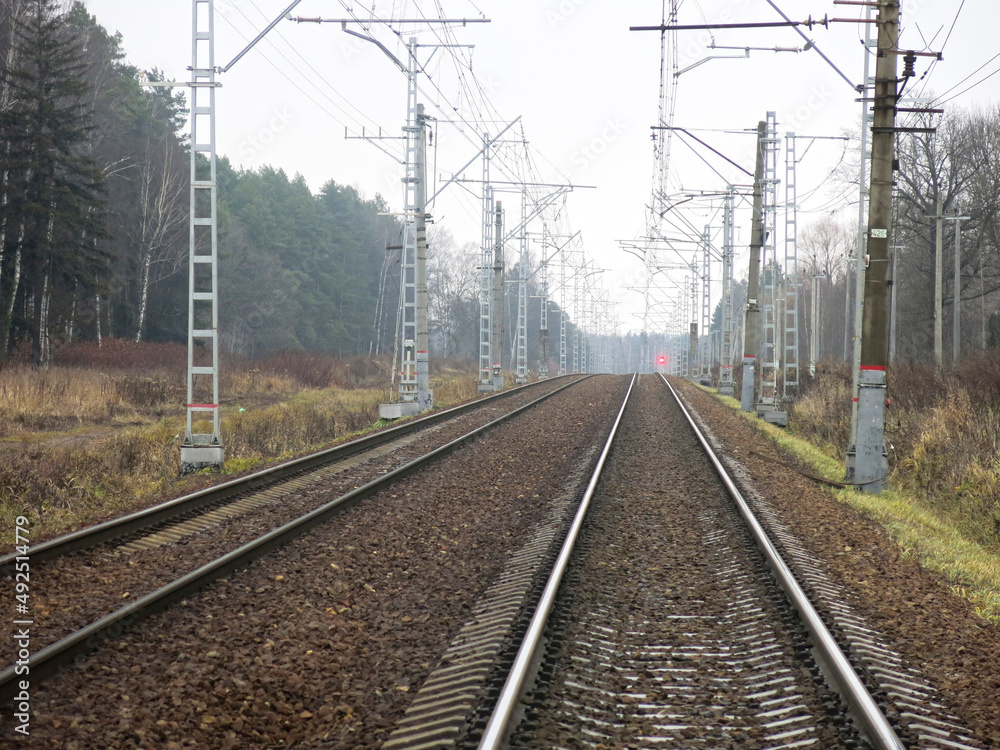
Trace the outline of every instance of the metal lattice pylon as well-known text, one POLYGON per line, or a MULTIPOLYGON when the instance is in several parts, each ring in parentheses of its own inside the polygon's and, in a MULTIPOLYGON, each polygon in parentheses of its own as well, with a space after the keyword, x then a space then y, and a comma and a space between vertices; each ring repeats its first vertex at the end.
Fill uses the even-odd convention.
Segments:
POLYGON ((702 238, 702 246, 703 246, 701 275, 702 283, 701 324, 699 344, 699 359, 700 363, 699 372, 699 377, 708 377, 711 369, 710 342, 711 298, 711 233, 710 226, 706 225, 702 238))
POLYGON ((219 393, 217 227, 216 92, 216 72, 214 56, 214 0, 193 0, 190 191, 188 336, 186 426, 181 452, 182 472, 213 466, 221 466, 224 458, 220 426, 219 393), (196 433, 195 416, 199 414, 210 416, 213 425, 210 433, 196 433), (206 392, 211 392, 209 401, 202 397, 206 392))
POLYGON ((529 260, 527 228, 527 191, 523 189, 521 207, 521 227, 519 262, 518 291, 518 311, 516 341, 516 365, 515 382, 519 384, 528 383, 527 346, 527 303, 528 293, 527 289, 529 260))
POLYGON ((795 133, 786 133, 785 227, 785 247, 784 262, 785 284, 785 303, 783 319, 784 374, 782 388, 783 399, 788 399, 797 393, 799 386, 800 365, 799 352, 799 324, 798 301, 800 285, 797 258, 797 221, 796 146, 795 133))
POLYGON ((567 347, 566 324, 566 265, 565 252, 560 252, 560 346, 559 355, 559 375, 567 375, 567 347))
POLYGON ((719 381, 719 392, 730 397, 736 393, 732 375, 734 335, 735 334, 732 293, 734 256, 734 222, 735 188, 731 185, 727 187, 724 206, 723 247, 723 281, 722 304, 722 334, 719 381))
MULTIPOLYGON (((548 261, 542 261, 539 271, 540 308, 539 341, 539 364, 538 375, 539 379, 547 379, 549 371, 549 341, 548 318, 548 261)), ((547 234, 547 227, 543 222, 543 256, 545 251, 547 234)))
POLYGON ((427 343, 423 342, 422 351, 418 356, 417 285, 418 228, 423 228, 424 196, 424 121, 423 106, 417 103, 417 38, 411 38, 408 47, 409 55, 407 101, 407 123, 404 128, 405 146, 404 209, 404 236, 401 275, 402 328, 401 333, 401 375, 399 387, 399 397, 402 402, 416 402, 419 388, 418 367, 422 370, 423 380, 427 375, 427 343))
POLYGON ((492 296, 494 200, 493 187, 489 184, 490 174, 490 156, 489 137, 484 134, 483 167, 483 177, 482 238, 480 262, 480 314, 478 391, 492 391, 492 296))

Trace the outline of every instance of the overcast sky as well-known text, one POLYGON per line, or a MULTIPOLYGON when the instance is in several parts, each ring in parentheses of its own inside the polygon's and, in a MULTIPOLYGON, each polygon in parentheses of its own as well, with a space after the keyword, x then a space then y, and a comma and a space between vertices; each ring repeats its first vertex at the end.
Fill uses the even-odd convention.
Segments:
MULTIPOLYGON (((660 24, 661 0, 452 0, 397 2, 375 1, 376 17, 437 17, 490 19, 490 23, 456 27, 449 41, 476 46, 473 50, 422 50, 420 59, 431 77, 421 76, 422 99, 436 122, 436 174, 446 179, 476 153, 479 136, 462 120, 523 118, 509 134, 527 138, 542 181, 597 186, 573 191, 566 208, 573 231, 581 229, 585 251, 604 269, 604 282, 625 305, 624 327, 637 329, 640 303, 626 288, 637 283, 639 263, 616 243, 644 235, 644 213, 652 183, 652 130, 657 118, 660 54, 658 32, 629 32, 629 26, 660 24), (483 90, 493 107, 482 111, 463 94, 463 85, 483 90), (460 80, 453 53, 472 59, 460 80)), ((399 164, 372 144, 343 137, 379 131, 395 139, 406 118, 406 78, 378 47, 345 34, 339 24, 299 24, 285 20, 254 50, 223 75, 218 101, 218 147, 237 167, 254 168, 267 164, 304 176, 314 191, 329 179, 356 186, 366 198, 381 193, 396 211, 403 206, 399 164)), ((769 109, 777 113, 780 135, 792 128, 798 135, 837 136, 861 119, 856 91, 815 52, 773 52, 774 47, 801 48, 805 41, 790 28, 680 33, 675 125, 694 130, 696 135, 752 172, 753 137, 739 131, 753 130, 769 109)), ((903 0, 903 47, 945 52, 924 80, 910 85, 908 93, 945 94, 946 107, 992 106, 1000 94, 1000 74, 979 82, 1000 68, 995 36, 1000 9, 995 0, 903 0)), ((143 69, 160 68, 169 79, 190 80, 191 0, 84 0, 102 26, 121 33, 129 62, 143 69)), ((844 156, 843 142, 823 139, 802 156, 806 142, 799 142, 800 227, 839 209, 846 215, 857 194, 827 180, 832 169, 844 156)), ((261 28, 288 6, 291 0, 217 0, 216 65, 226 65, 261 28)), ((677 140, 673 142, 671 189, 716 191, 728 182, 745 183, 749 178, 703 147, 697 153, 677 140)), ((781 21, 765 0, 681 0, 680 24, 781 21)), ((478 185, 449 186, 432 211, 437 224, 448 228, 460 243, 480 241, 478 185)), ((861 81, 864 55, 859 24, 839 23, 805 32, 852 83, 861 81)), ((323 18, 368 17, 374 4, 355 0, 303 0, 292 15, 323 18)), ((831 0, 775 0, 791 18, 860 18, 864 11, 856 6, 835 6, 831 0)), ((372 31, 398 58, 406 60, 402 41, 415 32, 424 45, 440 41, 424 27, 404 26, 398 36, 383 28, 372 31)), ((685 219, 699 228, 710 222, 717 236, 722 216, 704 201, 685 204, 685 219)), ((738 245, 745 245, 750 233, 742 217, 738 245)), ((465 173, 470 180, 482 176, 479 161, 465 173)), ((930 57, 917 62, 918 77, 929 71, 930 57)), ((517 196, 498 194, 507 206, 518 206, 517 196)), ((381 145, 399 151, 398 140, 385 140, 381 145)), ((784 177, 784 154, 780 157, 779 177, 784 177)))

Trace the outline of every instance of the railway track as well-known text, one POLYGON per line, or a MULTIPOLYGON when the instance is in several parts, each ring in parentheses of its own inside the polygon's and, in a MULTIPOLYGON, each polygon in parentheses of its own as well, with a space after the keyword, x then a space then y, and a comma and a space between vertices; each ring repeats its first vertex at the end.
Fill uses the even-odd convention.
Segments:
MULTIPOLYGON (((50 582, 34 588, 33 655, 28 666, 36 680, 45 678, 78 654, 96 647, 110 634, 191 595, 214 580, 305 533, 366 496, 418 470, 510 418, 579 382, 577 377, 544 381, 429 415, 325 451, 302 458, 32 547, 30 552, 34 579, 50 582)), ((13 694, 17 676, 12 663, 0 673, 0 699, 6 700, 13 694)), ((0 558, 0 568, 7 572, 14 560, 14 554, 0 558)))
MULTIPOLYGON (((497 404, 510 399, 523 399, 529 393, 542 393, 564 386, 564 378, 575 382, 576 376, 563 376, 534 383, 404 422, 400 425, 227 482, 213 487, 32 546, 31 557, 35 565, 111 541, 120 541, 223 506, 228 503, 243 499, 247 494, 270 488, 292 491, 312 482, 307 477, 317 476, 320 469, 335 469, 363 461, 365 455, 383 447, 386 454, 392 452, 415 434, 463 415, 495 408, 497 404)), ((9 575, 16 557, 16 552, 0 556, 0 574, 9 575)))
POLYGON ((600 476, 615 438, 614 429, 558 553, 551 551, 555 533, 544 527, 528 541, 452 643, 383 748, 390 750, 423 747, 511 748, 652 747, 959 749, 983 748, 936 699, 933 688, 883 644, 822 577, 821 564, 796 549, 792 535, 771 517, 799 573, 793 573, 671 388, 646 380, 631 409, 624 403, 616 427, 628 413, 619 447, 604 477, 600 476), (552 564, 543 590, 538 591, 538 568, 552 564), (516 612, 534 611, 530 621, 518 620, 516 612), (825 611, 820 615, 810 600, 819 599, 825 611), (693 428, 701 445, 685 438, 693 428))
POLYGON ((208 748, 295 746, 347 750, 511 747, 516 748, 898 748, 954 750, 984 749, 947 709, 934 688, 858 613, 762 498, 743 491, 785 564, 768 563, 729 493, 661 380, 643 375, 625 406, 626 379, 600 375, 561 393, 349 509, 338 519, 238 570, 138 626, 124 621, 122 636, 64 669, 35 695, 36 725, 54 746, 71 738, 78 748, 195 745, 208 748), (805 620, 778 583, 782 567, 818 611, 805 620), (608 437, 612 423, 621 423, 612 449, 608 437), (563 548, 575 536, 576 552, 563 548))

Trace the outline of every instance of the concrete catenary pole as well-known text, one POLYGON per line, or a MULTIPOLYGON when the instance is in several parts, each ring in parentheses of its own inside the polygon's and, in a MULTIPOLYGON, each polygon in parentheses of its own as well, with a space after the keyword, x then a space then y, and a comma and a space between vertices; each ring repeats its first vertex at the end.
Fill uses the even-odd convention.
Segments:
POLYGON ((810 358, 809 373, 812 378, 816 373, 816 365, 819 359, 819 351, 820 335, 822 327, 821 314, 822 307, 821 302, 821 287, 820 280, 827 277, 821 274, 812 274, 812 292, 810 346, 810 358))
POLYGON ((765 142, 767 135, 767 122, 759 121, 757 131, 757 145, 753 194, 753 208, 751 234, 747 302, 744 320, 744 347, 741 400, 742 411, 753 411, 755 407, 755 367, 760 347, 761 326, 759 301, 760 259, 763 242, 763 216, 762 212, 765 142))
POLYGON ((961 286, 961 222, 971 217, 965 216, 946 217, 950 221, 955 221, 955 243, 953 289, 953 361, 956 365, 960 361, 961 349, 961 302, 960 298, 961 286))
POLYGON ((495 212, 493 278, 492 322, 491 350, 493 355, 492 372, 493 390, 498 391, 503 389, 502 361, 502 346, 504 311, 503 282, 504 260, 503 233, 503 210, 501 201, 495 201, 495 212))
POLYGON ((934 288, 934 350, 935 366, 939 372, 943 366, 943 237, 944 217, 943 213, 944 203, 943 193, 939 191, 938 195, 936 215, 933 217, 936 221, 934 288))
POLYGON ((887 0, 880 7, 878 19, 878 53, 873 103, 874 107, 868 236, 868 267, 866 271, 859 375, 857 441, 854 483, 858 488, 871 493, 881 492, 885 487, 888 468, 884 435, 889 329, 890 242, 895 126, 897 99, 897 59, 900 8, 898 0, 887 0))
POLYGON ((850 349, 852 360, 852 411, 850 441, 846 453, 846 480, 851 481, 853 477, 857 443, 858 401, 860 370, 860 340, 862 333, 862 306, 864 299, 864 281, 866 270, 866 242, 867 234, 866 209, 869 201, 866 171, 869 154, 869 123, 873 121, 873 115, 869 113, 870 100, 866 97, 870 87, 874 87, 874 81, 870 76, 870 63, 873 49, 878 49, 878 35, 872 36, 873 6, 865 6, 866 20, 863 24, 864 62, 861 104, 862 113, 860 139, 858 225, 857 243, 854 259, 855 276, 854 313, 852 318, 849 274, 845 274, 845 318, 844 359, 848 360, 849 344, 852 340, 851 333, 853 329, 853 345, 850 349))

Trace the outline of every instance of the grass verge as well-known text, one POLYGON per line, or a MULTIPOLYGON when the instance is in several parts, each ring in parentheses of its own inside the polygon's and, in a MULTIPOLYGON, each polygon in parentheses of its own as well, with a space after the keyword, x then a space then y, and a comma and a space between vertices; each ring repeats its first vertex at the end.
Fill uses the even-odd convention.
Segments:
MULTIPOLYGON (((1000 553, 967 538, 954 526, 921 506, 916 499, 896 489, 890 489, 877 495, 846 489, 823 487, 824 491, 831 492, 837 500, 846 504, 882 525, 906 555, 915 559, 925 568, 945 576, 950 582, 954 593, 968 600, 978 615, 991 622, 1000 624, 1000 553)), ((810 472, 837 482, 842 479, 844 468, 841 462, 830 457, 815 445, 740 410, 740 403, 732 398, 717 396, 719 400, 734 409, 754 428, 768 437, 777 445, 799 458, 810 472)))
MULTIPOLYGON (((100 520, 199 489, 220 475, 208 471, 180 478, 179 444, 184 430, 183 410, 173 406, 170 414, 162 414, 160 389, 148 387, 129 371, 112 371, 110 375, 75 365, 50 372, 0 371, 0 392, 19 393, 22 398, 0 409, 0 545, 2 551, 12 550, 15 519, 22 514, 30 519, 33 543, 100 520), (29 424, 24 417, 35 413, 39 419, 29 424), (43 432, 27 432, 26 426, 48 429, 43 432)), ((378 406, 390 397, 381 371, 357 357, 346 364, 302 356, 283 357, 278 365, 234 372, 234 382, 222 406, 222 430, 226 456, 223 478, 256 471, 272 463, 323 448, 383 426, 378 421, 378 406)), ((476 397, 475 378, 459 363, 438 363, 432 380, 436 406, 443 407, 476 397)), ((211 425, 196 424, 195 432, 211 432, 211 425)))

